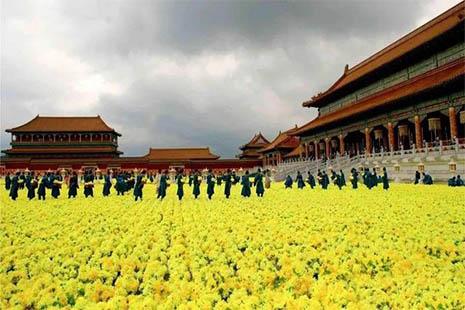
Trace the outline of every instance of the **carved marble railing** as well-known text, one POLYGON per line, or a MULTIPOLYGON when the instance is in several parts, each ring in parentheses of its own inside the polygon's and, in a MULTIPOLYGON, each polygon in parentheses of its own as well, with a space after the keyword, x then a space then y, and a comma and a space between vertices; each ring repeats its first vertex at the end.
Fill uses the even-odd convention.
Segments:
POLYGON ((456 139, 452 141, 439 141, 436 143, 428 143, 424 142, 424 147, 420 148, 413 147, 407 150, 402 149, 400 150, 384 152, 382 149, 380 152, 373 152, 369 154, 358 154, 354 156, 345 155, 343 156, 338 155, 334 158, 325 160, 298 159, 282 163, 274 167, 270 166, 267 168, 273 171, 275 181, 281 181, 288 175, 295 176, 299 170, 305 176, 307 172, 316 173, 318 169, 325 170, 333 169, 337 171, 342 170, 347 173, 353 168, 367 167, 371 168, 375 167, 388 166, 388 169, 394 171, 393 168, 396 164, 412 161, 420 163, 423 161, 434 161, 444 157, 448 161, 444 165, 444 169, 448 169, 447 165, 449 158, 455 158, 461 161, 465 160, 465 139, 456 139))

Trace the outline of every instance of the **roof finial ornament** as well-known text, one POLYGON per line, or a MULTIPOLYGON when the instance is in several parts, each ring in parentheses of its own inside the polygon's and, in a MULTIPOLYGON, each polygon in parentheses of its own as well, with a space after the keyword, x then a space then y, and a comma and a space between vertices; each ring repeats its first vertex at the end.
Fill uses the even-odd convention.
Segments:
POLYGON ((347 64, 346 63, 344 70, 344 74, 346 74, 349 69, 349 65, 347 64))

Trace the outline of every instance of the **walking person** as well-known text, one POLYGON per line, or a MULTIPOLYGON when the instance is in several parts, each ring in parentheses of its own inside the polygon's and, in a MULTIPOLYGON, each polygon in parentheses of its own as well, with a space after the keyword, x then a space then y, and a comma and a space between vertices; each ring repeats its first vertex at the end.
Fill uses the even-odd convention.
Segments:
POLYGON ((104 176, 104 183, 102 191, 103 196, 105 197, 109 196, 112 184, 111 180, 112 178, 112 174, 110 170, 108 170, 106 174, 104 176))
POLYGON ((18 170, 11 180, 11 184, 10 189, 9 196, 12 200, 16 200, 18 197, 19 181, 20 173, 18 170))
POLYGON ((228 168, 226 174, 223 175, 223 180, 225 183, 224 194, 227 199, 229 199, 231 192, 232 180, 233 176, 232 176, 230 168, 229 170, 228 168))
POLYGON ((43 174, 39 179, 38 190, 37 195, 38 193, 38 200, 45 200, 46 194, 46 189, 48 186, 48 179, 46 174, 44 172, 43 174))
POLYGON ((176 179, 177 189, 177 194, 179 201, 181 201, 184 195, 184 189, 183 191, 184 182, 183 178, 184 180, 183 170, 181 169, 176 176, 175 181, 176 179))
POLYGON ((263 179, 263 173, 262 173, 260 168, 259 168, 256 175, 255 176, 254 181, 254 185, 256 189, 256 193, 258 197, 263 197, 265 189, 264 190, 263 179))
POLYGON ((383 174, 382 178, 383 188, 384 190, 388 190, 389 188, 389 182, 387 173, 386 168, 387 167, 383 167, 383 174))
POLYGON ((300 172, 301 171, 297 171, 296 182, 297 180, 297 185, 299 189, 303 189, 305 187, 305 183, 303 179, 303 177, 300 172))
POLYGON ((136 202, 139 198, 142 202, 143 193, 143 189, 145 182, 144 175, 145 177, 145 171, 142 171, 142 173, 138 175, 137 176, 135 180, 135 181, 134 189, 133 194, 136 202))
POLYGON ((213 175, 211 170, 209 170, 208 173, 206 180, 207 184, 207 195, 209 200, 211 200, 211 199, 214 194, 214 189, 216 181, 214 175, 213 175))
POLYGON ((84 194, 85 198, 92 197, 93 197, 94 179, 94 177, 91 171, 89 170, 88 170, 85 175, 84 178, 84 194))
POLYGON ((250 182, 248 169, 243 177, 242 175, 241 183, 242 187, 241 194, 243 197, 250 197, 251 193, 251 189, 250 188, 251 185, 250 182))
POLYGON ((73 172, 69 180, 68 193, 68 199, 72 198, 76 198, 77 194, 77 189, 79 188, 78 181, 78 177, 76 173, 77 172, 73 172))
POLYGON ((200 186, 202 179, 197 169, 194 173, 192 182, 193 186, 193 194, 195 199, 197 199, 200 194, 200 186))
POLYGON ((160 178, 158 189, 158 192, 157 199, 163 200, 165 198, 168 185, 168 180, 167 171, 165 170, 162 174, 160 178))

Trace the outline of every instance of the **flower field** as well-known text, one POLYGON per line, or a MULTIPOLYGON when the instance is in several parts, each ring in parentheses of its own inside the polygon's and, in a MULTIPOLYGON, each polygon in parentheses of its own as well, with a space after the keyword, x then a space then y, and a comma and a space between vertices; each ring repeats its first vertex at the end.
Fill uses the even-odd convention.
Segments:
POLYGON ((110 309, 141 308, 192 309, 305 308, 350 308, 357 309, 380 308, 465 308, 465 188, 449 188, 443 185, 421 186, 393 184, 389 191, 345 188, 341 191, 332 187, 327 191, 304 189, 284 190, 282 184, 274 184, 262 200, 254 196, 247 200, 240 197, 240 188, 236 185, 230 200, 223 199, 222 190, 218 187, 212 201, 206 199, 203 187, 201 200, 193 200, 189 194, 181 203, 176 199, 174 186, 170 186, 167 198, 162 202, 155 200, 154 185, 145 186, 143 202, 134 202, 132 196, 102 198, 100 186, 96 188, 96 198, 84 199, 81 192, 76 200, 67 200, 65 193, 56 201, 48 195, 46 201, 27 201, 23 190, 18 201, 10 201, 2 183, 0 205, 0 308, 18 308, 41 309, 54 306, 110 309))

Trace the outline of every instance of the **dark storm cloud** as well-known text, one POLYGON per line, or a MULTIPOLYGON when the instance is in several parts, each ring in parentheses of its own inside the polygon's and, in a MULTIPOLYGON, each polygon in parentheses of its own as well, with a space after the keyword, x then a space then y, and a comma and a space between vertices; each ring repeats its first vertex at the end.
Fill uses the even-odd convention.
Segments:
MULTIPOLYGON (((37 114, 99 114, 122 134, 120 146, 129 155, 144 154, 149 146, 184 146, 209 145, 218 154, 229 157, 259 129, 271 140, 279 131, 310 120, 316 112, 301 107, 301 102, 327 87, 339 77, 346 62, 352 66, 427 20, 437 15, 459 1, 338 1, 298 2, 270 1, 263 2, 241 1, 108 1, 6 1, 2 8, 1 130, 23 123, 37 114)), ((1 148, 6 148, 10 137, 2 132, 1 148)))

